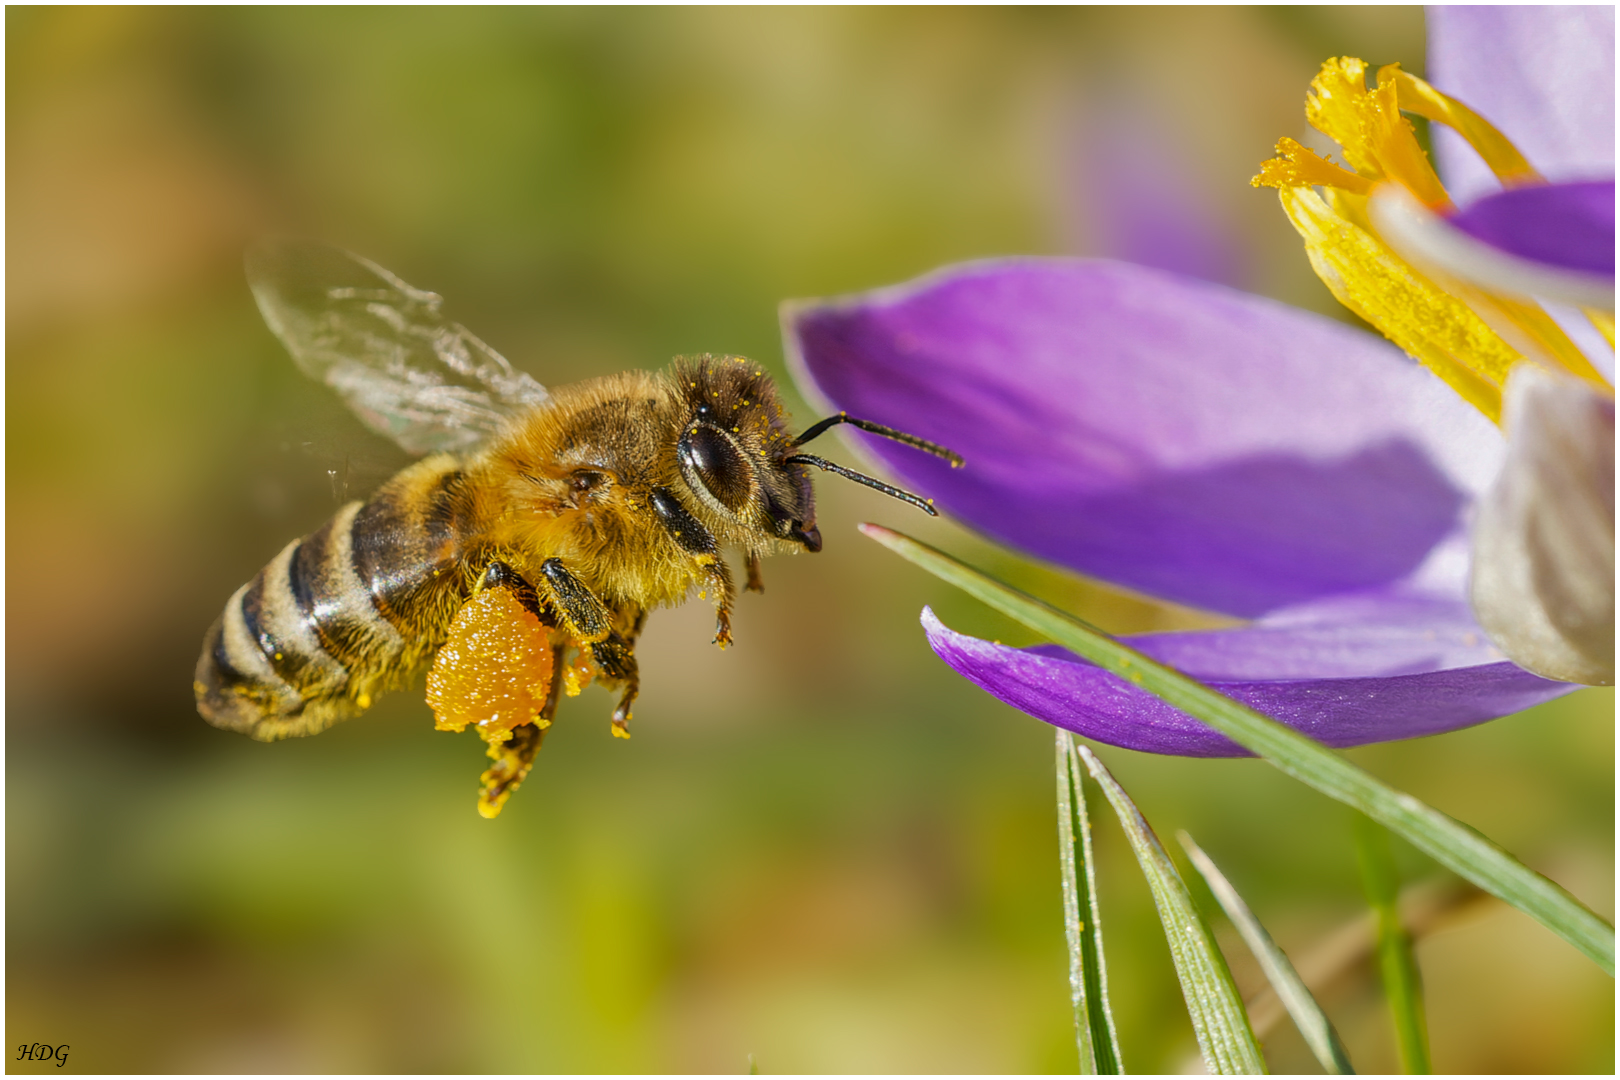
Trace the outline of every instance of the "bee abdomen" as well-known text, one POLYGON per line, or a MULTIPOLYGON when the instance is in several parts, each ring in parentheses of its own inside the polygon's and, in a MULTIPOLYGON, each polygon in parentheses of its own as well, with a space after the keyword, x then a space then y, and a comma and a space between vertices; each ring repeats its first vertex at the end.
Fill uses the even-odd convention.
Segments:
POLYGON ((365 504, 351 502, 320 530, 289 545, 231 598, 205 640, 194 685, 200 713, 213 724, 263 740, 311 734, 367 709, 381 687, 401 680, 434 640, 432 612, 439 592, 455 586, 455 575, 445 572, 454 564, 457 538, 447 492, 458 473, 442 460, 420 463, 391 480, 365 504))

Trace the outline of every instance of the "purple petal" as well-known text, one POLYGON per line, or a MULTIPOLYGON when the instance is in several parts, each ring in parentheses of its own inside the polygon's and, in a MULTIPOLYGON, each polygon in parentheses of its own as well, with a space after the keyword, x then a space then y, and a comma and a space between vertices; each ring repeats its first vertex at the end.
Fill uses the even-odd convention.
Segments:
MULTIPOLYGON (((1608 178, 1615 173, 1615 10, 1613 6, 1479 7, 1429 7, 1428 12, 1429 53, 1426 77, 1440 89, 1470 106, 1497 126, 1545 176, 1553 180, 1608 178)), ((1465 202, 1499 187, 1475 152, 1451 130, 1436 124, 1434 139, 1443 175, 1454 196, 1465 202)))
MULTIPOLYGON (((1458 227, 1451 217, 1432 212, 1397 184, 1376 185, 1367 202, 1367 212, 1381 239, 1412 264, 1430 267, 1458 280, 1497 293, 1602 310, 1614 307, 1614 278, 1612 272, 1594 273, 1522 257, 1478 238, 1458 227)), ((1599 208, 1587 207, 1584 222, 1570 222, 1579 215, 1566 210, 1563 216, 1571 234, 1599 227, 1591 220, 1604 214, 1599 208)), ((1554 247, 1559 237, 1533 234, 1519 238, 1547 250, 1554 247)), ((1612 358, 1613 350, 1604 342, 1588 354, 1596 362, 1605 357, 1612 358)), ((1578 254, 1576 243, 1564 244, 1566 255, 1578 254)), ((1501 199, 1510 204, 1515 201, 1503 194, 1485 200, 1501 199)), ((1602 258, 1585 243, 1590 259, 1602 258)), ((1552 214, 1539 219, 1545 225, 1552 214)), ((1488 215, 1501 220, 1502 213, 1488 215)))
POLYGON ((1615 188, 1613 180, 1532 186, 1503 191, 1480 199, 1450 217, 1450 225, 1513 256, 1570 270, 1613 277, 1615 266, 1615 188))
MULTIPOLYGON (((1249 625, 1212 631, 1174 632, 1138 635, 1130 639, 1133 646, 1156 659, 1203 680, 1276 680, 1360 676, 1393 676, 1496 663, 1504 659, 1475 621, 1464 600, 1362 593, 1276 611, 1249 625)), ((1051 645, 1056 654, 1069 657, 1067 652, 1051 645)))
MULTIPOLYGON (((1470 665, 1385 674, 1223 678, 1184 669, 1213 688, 1331 747, 1345 747, 1436 734, 1482 723, 1558 697, 1578 687, 1539 678, 1504 660, 1470 665)), ((952 632, 926 608, 921 618, 932 648, 950 667, 1002 701, 1048 723, 1109 744, 1146 752, 1197 757, 1248 756, 1248 752, 1221 734, 1127 682, 1053 645, 1024 651, 952 632)), ((1276 657, 1297 659, 1320 650, 1308 632, 1296 650, 1285 634, 1272 634, 1266 646, 1276 657)), ((1124 640, 1152 655, 1160 643, 1153 638, 1184 635, 1146 635, 1124 640)), ((1234 634, 1230 631, 1205 631, 1212 638, 1234 634)), ((1223 647, 1216 643, 1203 651, 1218 654, 1223 647)))
POLYGON ((827 305, 787 310, 788 354, 806 383, 847 412, 949 445, 967 460, 959 471, 906 447, 862 436, 859 444, 944 509, 999 540, 1086 574, 1186 604, 1248 617, 1344 592, 1383 588, 1420 576, 1428 586, 1461 597, 1463 563, 1441 556, 1459 536, 1461 509, 1487 483, 1501 457, 1501 438, 1485 420, 1392 346, 1342 324, 1254 296, 1138 267, 1101 261, 1029 259, 955 267, 904 287, 827 305))

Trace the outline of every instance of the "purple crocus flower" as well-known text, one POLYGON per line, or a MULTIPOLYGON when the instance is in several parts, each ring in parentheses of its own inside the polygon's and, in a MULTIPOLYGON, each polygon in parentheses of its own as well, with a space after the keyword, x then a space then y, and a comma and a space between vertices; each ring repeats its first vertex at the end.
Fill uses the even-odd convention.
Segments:
MULTIPOLYGON (((1359 330, 1269 300, 1160 271, 1101 260, 1027 259, 969 265, 849 302, 790 308, 787 335, 802 383, 848 411, 953 446, 969 463, 958 471, 914 451, 862 438, 863 448, 943 509, 1000 541, 1079 572, 1179 603, 1256 621, 1235 629, 1135 636, 1130 644, 1332 745, 1351 745, 1448 730, 1513 712, 1571 689, 1526 673, 1497 655, 1470 616, 1465 593, 1465 511, 1501 463, 1502 439, 1491 424, 1393 347, 1359 330)), ((1101 741, 1147 751, 1212 756, 1240 753, 1233 743, 1154 698, 1055 646, 1021 650, 958 635, 925 610, 923 623, 936 653, 965 677, 1031 715, 1101 741)))
MULTIPOLYGON (((841 301, 789 305, 783 313, 789 358, 807 392, 851 413, 949 445, 969 462, 957 471, 907 448, 854 435, 864 451, 954 515, 993 538, 1073 570, 1161 598, 1253 621, 1231 629, 1133 636, 1133 646, 1334 747, 1451 731, 1526 708, 1575 688, 1531 674, 1502 657, 1476 623, 1468 603, 1468 517, 1504 461, 1504 439, 1488 419, 1392 345, 1354 328, 1255 296, 1149 268, 1100 260, 1014 259, 949 268, 907 285, 841 301)), ((1022 650, 958 634, 925 609, 923 625, 936 654, 978 686, 1040 719, 1101 741, 1144 751, 1199 756, 1241 755, 1242 748, 1157 699, 1054 645, 1022 650)))

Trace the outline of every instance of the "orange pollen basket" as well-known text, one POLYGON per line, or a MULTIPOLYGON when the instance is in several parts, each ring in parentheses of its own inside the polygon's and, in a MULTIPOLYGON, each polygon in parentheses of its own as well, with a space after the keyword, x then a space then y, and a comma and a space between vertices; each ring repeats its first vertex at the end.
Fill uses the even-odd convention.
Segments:
POLYGON ((427 679, 426 700, 435 714, 437 730, 461 731, 471 723, 489 743, 502 743, 514 728, 536 720, 552 678, 552 656, 547 629, 507 589, 482 590, 461 607, 451 623, 448 639, 438 652, 427 679))

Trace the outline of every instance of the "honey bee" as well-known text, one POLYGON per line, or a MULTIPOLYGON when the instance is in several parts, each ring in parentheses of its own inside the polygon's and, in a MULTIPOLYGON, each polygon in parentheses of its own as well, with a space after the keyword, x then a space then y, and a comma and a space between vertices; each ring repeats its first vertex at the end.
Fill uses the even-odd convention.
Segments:
POLYGON ((528 773, 562 695, 577 695, 592 679, 619 693, 610 730, 625 738, 640 684, 634 646, 652 608, 680 603, 695 589, 714 600, 716 645, 728 646, 735 587, 722 550, 742 552, 748 590, 761 591, 761 556, 821 549, 808 466, 854 480, 934 514, 927 500, 800 450, 834 425, 849 424, 961 465, 961 458, 943 447, 840 412, 793 436, 772 380, 759 366, 739 356, 680 357, 663 373, 630 371, 548 391, 441 312, 441 297, 412 287, 369 261, 328 246, 281 240, 255 248, 246 259, 250 285, 265 320, 304 372, 330 386, 366 425, 420 458, 363 500, 350 502, 314 533, 293 541, 232 596, 206 636, 193 681, 199 711, 211 724, 265 741, 313 734, 368 709, 383 692, 405 686, 427 667, 426 696, 440 730, 477 728, 495 764, 480 776, 479 812, 493 818, 528 773))

